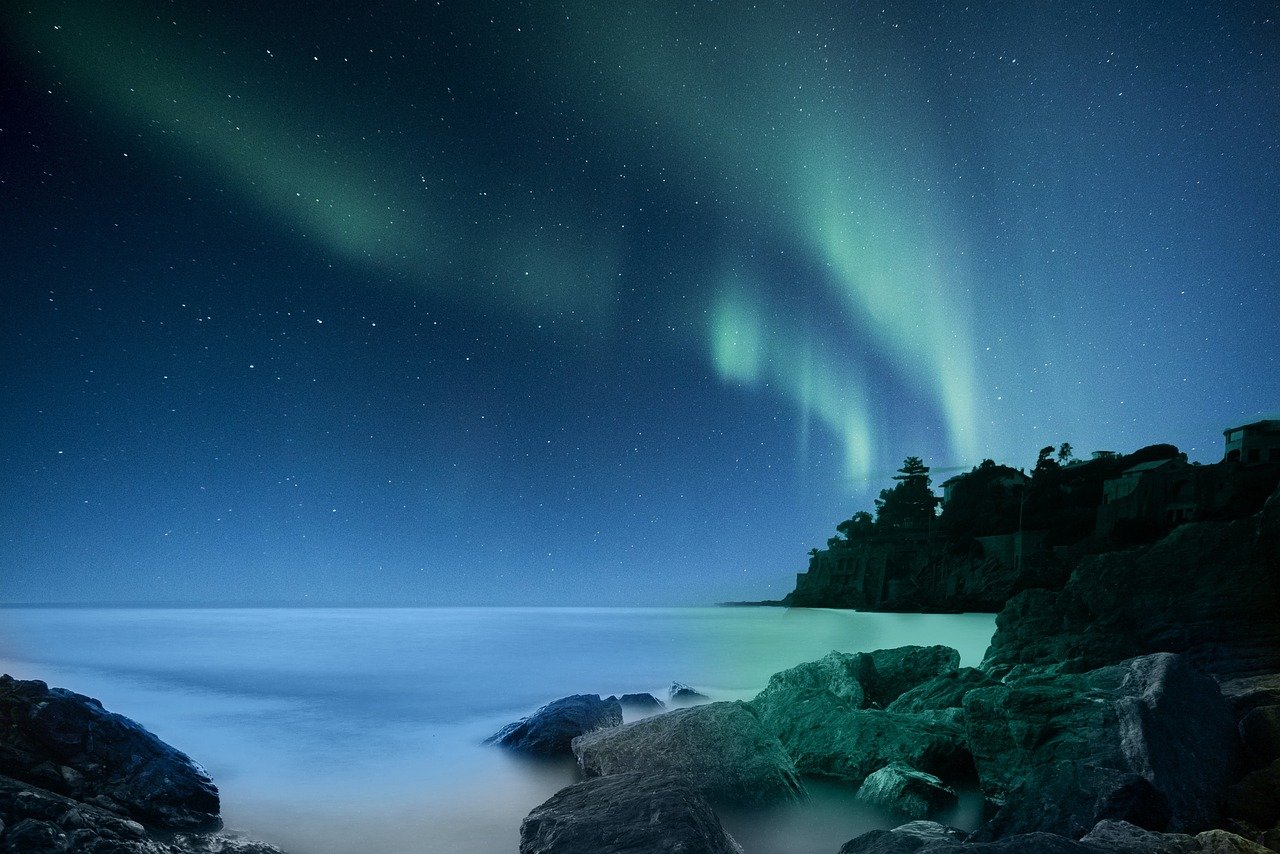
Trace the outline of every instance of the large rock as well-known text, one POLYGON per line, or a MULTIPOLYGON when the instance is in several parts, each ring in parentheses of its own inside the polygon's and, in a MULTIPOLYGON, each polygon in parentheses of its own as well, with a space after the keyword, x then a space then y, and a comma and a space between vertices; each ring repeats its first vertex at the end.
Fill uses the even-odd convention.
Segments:
POLYGON ((967 835, 962 831, 930 821, 913 821, 889 831, 883 830, 870 831, 844 844, 838 854, 911 854, 932 845, 961 845, 967 835))
POLYGON ((1269 765, 1251 772, 1228 790, 1225 809, 1232 818, 1239 819, 1259 828, 1272 828, 1280 824, 1280 758, 1269 765))
POLYGON ((911 714, 898 714, 875 709, 860 709, 835 695, 814 693, 800 696, 789 702, 779 702, 776 696, 763 703, 753 701, 767 730, 777 736, 800 772, 839 778, 858 786, 871 773, 887 765, 902 764, 947 779, 966 773, 971 768, 961 710, 952 709, 911 714))
POLYGON ((718 702, 670 712, 610 729, 601 730, 573 739, 573 750, 585 774, 599 776, 638 772, 675 776, 715 802, 760 803, 800 798, 804 793, 795 766, 777 739, 764 728, 746 704, 738 702, 718 702))
POLYGON ((1225 679, 1280 673, 1280 489, 1257 516, 1228 522, 1204 522, 1180 526, 1165 538, 1149 546, 1097 555, 1081 561, 1061 591, 1027 590, 1012 598, 997 617, 997 629, 982 668, 998 677, 1027 668, 1055 668, 1062 672, 1083 672, 1151 652, 1182 652, 1199 668, 1225 679))
POLYGON ((672 683, 669 689, 669 699, 676 705, 685 706, 711 702, 709 697, 686 684, 677 681, 672 683))
POLYGON ((769 714, 785 714, 785 709, 800 699, 816 695, 831 695, 855 709, 883 707, 892 703, 905 693, 934 678, 954 673, 958 670, 959 655, 956 650, 943 646, 907 646, 868 653, 846 653, 834 651, 821 659, 801 664, 773 675, 765 689, 753 701, 753 705, 769 714))
POLYGON ((675 777, 636 772, 593 778, 560 790, 526 817, 520 828, 520 854, 668 854, 742 854, 742 850, 724 830, 708 801, 690 786, 675 777))
POLYGON ((940 645, 928 646, 908 646, 891 649, 876 650, 871 653, 872 675, 868 691, 870 701, 881 707, 886 707, 895 701, 904 693, 933 678, 954 673, 958 670, 960 657, 955 649, 940 645))
POLYGON ((105 710, 99 701, 64 689, 51 689, 42 681, 18 681, 7 675, 0 677, 0 773, 158 828, 181 829, 217 827, 219 806, 218 791, 206 773, 186 755, 164 743, 134 721, 105 710))
POLYGON ((571 742, 576 737, 599 729, 621 725, 623 721, 621 704, 615 696, 603 699, 598 695, 574 695, 552 701, 521 720, 510 724, 484 741, 488 744, 496 744, 519 752, 542 756, 571 755, 571 742))
POLYGON ((1102 821, 1080 840, 1089 852, 1125 852, 1129 854, 1268 854, 1268 849, 1234 834, 1219 829, 1203 832, 1195 836, 1180 834, 1151 832, 1124 822, 1102 821))
POLYGON ((956 791, 936 777, 900 764, 893 764, 880 769, 867 776, 857 793, 857 798, 867 803, 883 807, 910 818, 921 819, 940 810, 955 806, 958 800, 956 791))
POLYGON ((1239 725, 1241 736, 1251 764, 1264 765, 1280 758, 1280 705, 1258 706, 1241 717, 1239 725))
POLYGON ((970 764, 964 742, 962 714, 958 708, 924 711, 918 714, 890 713, 875 707, 893 703, 923 683, 958 670, 958 653, 953 649, 940 647, 909 647, 865 653, 832 652, 818 661, 808 662, 773 675, 767 687, 751 703, 766 728, 778 737, 802 773, 825 775, 860 784, 871 773, 895 762, 945 778, 966 771, 970 764))
POLYGON ((664 703, 649 693, 629 693, 621 696, 619 701, 624 711, 640 715, 649 715, 665 711, 666 707, 664 703))
POLYGON ((964 695, 975 688, 995 685, 999 682, 979 669, 966 667, 934 677, 901 694, 886 707, 886 711, 901 713, 916 713, 962 707, 964 695))
POLYGON ((992 842, 966 842, 958 831, 928 822, 915 822, 890 831, 873 831, 848 842, 840 850, 840 854, 1270 854, 1269 849, 1224 830, 1205 831, 1196 836, 1147 831, 1124 822, 1103 821, 1078 841, 1046 832, 1023 834, 992 842))
POLYGON ((162 840, 152 837, 141 824, 100 808, 88 805, 7 777, 0 777, 0 850, 8 854, 70 854, 89 851, 95 854, 282 854, 275 847, 225 834, 171 834, 162 840))
POLYGON ((1239 743, 1234 720, 1214 680, 1197 671, 1181 656, 1157 653, 1081 674, 1028 676, 1014 683, 975 689, 964 697, 968 741, 985 795, 1003 808, 976 836, 983 841, 1021 833, 1048 831, 1078 838, 1103 818, 1123 819, 1153 830, 1205 830, 1217 817, 1217 807, 1239 764, 1239 743))

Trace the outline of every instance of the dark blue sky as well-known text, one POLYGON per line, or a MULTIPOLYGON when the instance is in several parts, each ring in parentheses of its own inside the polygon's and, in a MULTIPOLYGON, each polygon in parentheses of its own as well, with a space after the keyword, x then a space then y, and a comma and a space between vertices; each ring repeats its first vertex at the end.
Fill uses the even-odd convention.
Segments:
POLYGON ((507 3, 101 4, 19 1, 4 23, 0 136, 4 310, 0 316, 1 602, 661 604, 780 596, 841 519, 865 507, 906 455, 922 455, 943 476, 987 457, 1026 467, 1042 445, 1070 441, 1079 452, 1173 442, 1202 462, 1220 458, 1222 428, 1278 412, 1280 45, 1274 3, 986 4, 507 3))

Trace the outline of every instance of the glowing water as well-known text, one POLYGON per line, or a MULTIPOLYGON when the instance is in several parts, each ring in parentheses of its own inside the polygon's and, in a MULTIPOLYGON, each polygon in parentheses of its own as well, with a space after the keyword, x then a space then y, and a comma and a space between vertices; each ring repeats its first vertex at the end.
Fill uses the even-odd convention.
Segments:
MULTIPOLYGON (((978 663, 993 631, 992 615, 898 615, 758 608, 550 609, 445 608, 441 609, 14 609, 0 610, 0 668, 20 678, 37 678, 96 697, 109 709, 133 717, 205 766, 221 789, 226 823, 298 854, 461 852, 508 854, 517 848, 519 822, 529 810, 575 778, 572 763, 530 764, 479 743, 485 736, 550 699, 574 693, 652 692, 662 699, 671 680, 686 681, 717 699, 750 699, 777 670, 838 650, 853 651, 941 642, 959 648, 965 665, 978 663)), ((816 784, 812 803, 759 814, 724 814, 724 821, 750 854, 836 851, 843 842, 873 827, 893 826, 892 818, 856 805, 842 787, 816 784)))

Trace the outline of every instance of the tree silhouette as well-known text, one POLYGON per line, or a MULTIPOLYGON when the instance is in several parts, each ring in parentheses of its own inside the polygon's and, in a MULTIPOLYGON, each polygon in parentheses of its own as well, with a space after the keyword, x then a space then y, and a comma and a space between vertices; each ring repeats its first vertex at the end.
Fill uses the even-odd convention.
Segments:
POLYGON ((934 517, 938 499, 932 492, 928 468, 918 456, 907 457, 894 480, 899 482, 890 489, 882 490, 876 502, 877 526, 893 529, 926 529, 934 517))

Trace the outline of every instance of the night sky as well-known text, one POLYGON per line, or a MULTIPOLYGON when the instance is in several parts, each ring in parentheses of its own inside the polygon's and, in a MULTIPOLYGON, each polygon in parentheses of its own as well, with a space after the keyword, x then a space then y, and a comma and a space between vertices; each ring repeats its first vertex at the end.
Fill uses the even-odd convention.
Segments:
POLYGON ((987 3, 483 2, 20 2, 6 4, 0 31, 0 462, 0 602, 384 604, 684 604, 780 597, 841 519, 866 508, 906 455, 922 455, 939 481, 988 457, 1025 468, 1043 445, 1068 441, 1081 453, 1171 441, 1204 463, 1220 459, 1223 428, 1277 413, 1280 402, 1280 30, 1275 2, 987 3))

